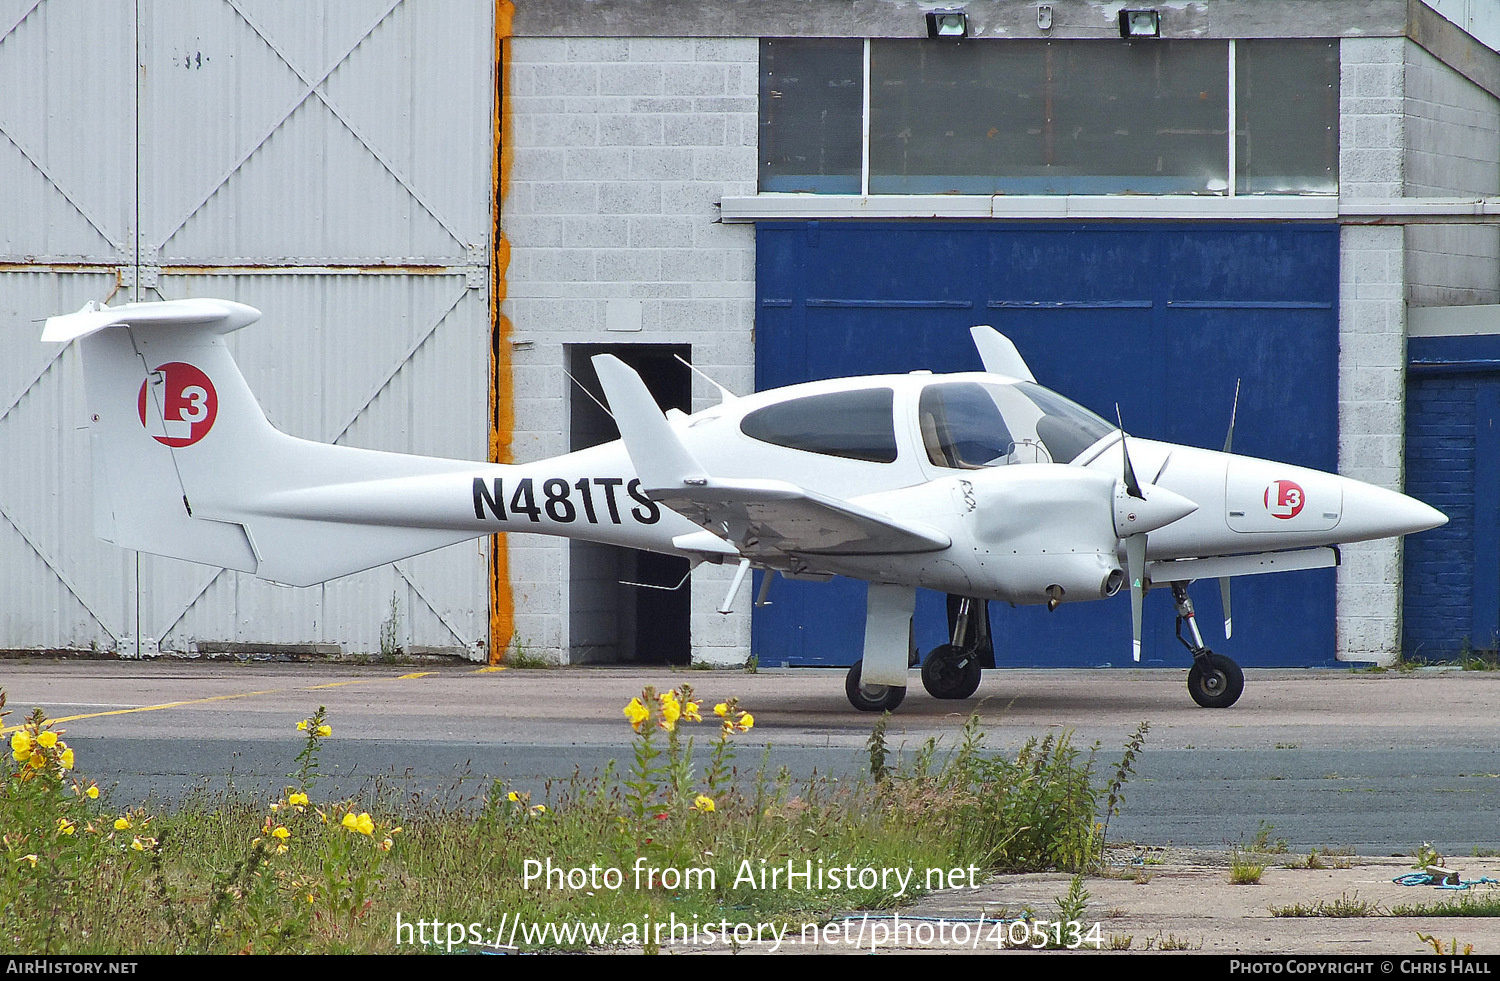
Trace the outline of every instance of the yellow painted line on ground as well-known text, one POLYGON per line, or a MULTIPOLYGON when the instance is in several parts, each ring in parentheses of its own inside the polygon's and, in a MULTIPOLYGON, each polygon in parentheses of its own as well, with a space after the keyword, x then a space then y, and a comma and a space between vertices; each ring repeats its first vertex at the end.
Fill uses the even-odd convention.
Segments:
POLYGON ((485 667, 472 672, 478 674, 502 672, 506 670, 506 666, 502 665, 494 665, 485 667))
MULTIPOLYGON (((52 718, 46 719, 50 723, 56 724, 105 717, 161 710, 264 695, 284 693, 290 691, 310 691, 334 687, 397 680, 418 679, 436 674, 436 672, 418 672, 394 677, 360 679, 312 686, 296 686, 289 688, 262 690, 164 703, 154 705, 52 718)), ((0 729, 0 734, 8 734, 22 729, 25 725, 15 725, 0 729)))

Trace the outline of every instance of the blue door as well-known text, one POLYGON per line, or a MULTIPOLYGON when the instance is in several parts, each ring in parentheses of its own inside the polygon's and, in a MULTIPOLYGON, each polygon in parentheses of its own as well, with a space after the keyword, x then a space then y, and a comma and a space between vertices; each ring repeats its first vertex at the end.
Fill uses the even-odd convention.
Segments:
POLYGON ((1409 343, 1406 460, 1406 492, 1446 513, 1448 525, 1404 540, 1403 652, 1412 659, 1449 660, 1467 651, 1495 651, 1500 645, 1500 336, 1465 336, 1410 338, 1409 343))
MULTIPOLYGON (((1338 233, 1334 225, 1305 223, 1201 223, 762 222, 758 227, 756 357, 758 390, 818 378, 882 372, 980 370, 967 328, 987 322, 1012 337, 1039 381, 1113 420, 1117 402, 1127 430, 1136 435, 1215 448, 1223 447, 1237 378, 1242 380, 1234 451, 1332 471, 1337 465, 1337 323, 1338 233)), ((1235 580, 1235 638, 1223 643, 1216 584, 1193 587, 1207 644, 1248 666, 1336 664, 1334 660, 1334 572, 1323 570, 1235 580)), ((837 580, 824 584, 777 581, 753 620, 753 650, 763 665, 847 665, 862 656, 864 584, 837 580)), ((991 607, 997 664, 1003 666, 1089 666, 1130 664, 1129 600, 1120 598, 1045 609, 991 607)), ((1171 595, 1163 589, 1147 597, 1143 660, 1160 665, 1184 666, 1188 657, 1174 637, 1171 595)), ((918 646, 923 653, 946 640, 946 613, 942 595, 918 597, 918 646)))

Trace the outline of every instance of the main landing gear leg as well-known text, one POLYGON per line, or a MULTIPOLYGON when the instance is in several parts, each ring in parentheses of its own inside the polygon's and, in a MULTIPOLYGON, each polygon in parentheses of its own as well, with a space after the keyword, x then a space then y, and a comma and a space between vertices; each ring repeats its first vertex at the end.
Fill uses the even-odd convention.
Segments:
POLYGON ((1208 708, 1226 708, 1234 704, 1242 693, 1244 681, 1242 670, 1231 658, 1213 652, 1206 647, 1196 624, 1194 607, 1185 583, 1175 581, 1171 585, 1176 607, 1176 636, 1193 658, 1193 665, 1189 672, 1187 683, 1190 695, 1198 705, 1208 708), (1190 643, 1183 635, 1184 622, 1188 625, 1192 639, 1190 643))
POLYGON ((911 663, 915 592, 913 588, 871 582, 868 587, 864 657, 850 668, 846 677, 846 694, 852 706, 861 711, 891 711, 900 705, 906 693, 907 670, 911 663))
POLYGON ((985 651, 989 644, 987 601, 958 596, 956 612, 951 605, 951 641, 930 651, 922 665, 921 676, 924 688, 933 697, 941 699, 965 699, 972 695, 980 683, 985 651))

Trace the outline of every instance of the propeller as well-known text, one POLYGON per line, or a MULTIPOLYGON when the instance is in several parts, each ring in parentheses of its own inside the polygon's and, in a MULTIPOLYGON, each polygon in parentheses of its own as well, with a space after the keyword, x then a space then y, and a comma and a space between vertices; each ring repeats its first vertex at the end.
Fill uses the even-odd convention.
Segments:
POLYGON ((1125 546, 1126 568, 1131 600, 1133 659, 1139 663, 1141 655, 1142 613, 1148 533, 1176 521, 1198 509, 1197 504, 1179 494, 1154 484, 1141 484, 1136 475, 1131 458, 1126 435, 1122 424, 1120 428, 1123 463, 1122 478, 1115 483, 1114 504, 1114 530, 1125 546))

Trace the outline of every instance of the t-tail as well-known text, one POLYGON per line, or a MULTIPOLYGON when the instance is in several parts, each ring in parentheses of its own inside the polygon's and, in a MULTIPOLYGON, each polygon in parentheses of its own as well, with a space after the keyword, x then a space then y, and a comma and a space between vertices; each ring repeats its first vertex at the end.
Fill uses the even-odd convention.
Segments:
POLYGON ((493 532, 522 530, 670 549, 670 531, 683 532, 652 502, 626 496, 637 492, 633 473, 617 468, 606 447, 540 463, 514 467, 365 450, 313 442, 284 434, 270 425, 228 349, 226 335, 258 320, 261 313, 250 306, 219 299, 189 299, 108 307, 92 302, 76 313, 48 318, 43 341, 80 343, 89 408, 96 536, 123 547, 246 572, 291 586, 318 583, 493 532), (572 498, 553 500, 543 493, 560 485, 572 498))

